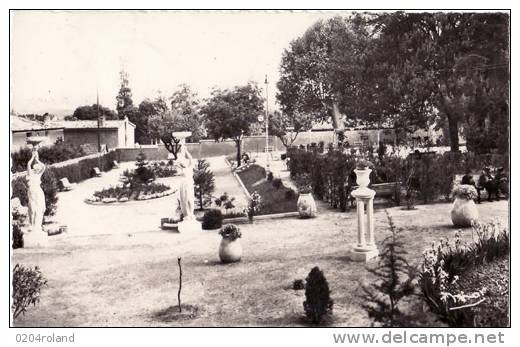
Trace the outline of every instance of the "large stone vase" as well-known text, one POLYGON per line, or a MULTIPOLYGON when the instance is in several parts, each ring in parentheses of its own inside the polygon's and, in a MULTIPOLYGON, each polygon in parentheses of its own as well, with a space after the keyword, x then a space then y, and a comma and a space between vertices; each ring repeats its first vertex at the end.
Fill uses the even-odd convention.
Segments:
POLYGON ((370 174, 372 170, 367 168, 365 169, 355 169, 354 171, 356 175, 356 181, 360 188, 367 188, 370 183, 370 174))
POLYGON ((470 227, 473 222, 478 220, 478 211, 474 201, 462 198, 455 198, 451 212, 451 218, 454 226, 459 227, 470 227))
POLYGON ((299 214, 301 218, 311 218, 316 217, 317 211, 317 209, 315 201, 311 192, 306 194, 300 194, 297 201, 297 207, 299 214))
POLYGON ((219 254, 220 260, 224 263, 230 263, 237 262, 241 260, 242 252, 242 247, 239 239, 231 240, 226 238, 222 238, 219 248, 219 254))

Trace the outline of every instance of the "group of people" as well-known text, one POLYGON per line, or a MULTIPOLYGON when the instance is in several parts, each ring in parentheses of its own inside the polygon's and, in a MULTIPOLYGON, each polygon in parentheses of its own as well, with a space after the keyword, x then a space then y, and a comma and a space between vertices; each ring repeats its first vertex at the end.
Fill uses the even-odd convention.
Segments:
POLYGON ((478 196, 477 201, 479 204, 481 201, 481 191, 484 190, 487 192, 487 200, 492 201, 494 195, 496 200, 499 200, 499 194, 502 193, 507 197, 509 194, 509 186, 508 177, 503 167, 496 168, 496 174, 493 176, 491 168, 486 166, 483 169, 478 179, 478 182, 475 182, 472 175, 470 170, 467 170, 464 176, 462 177, 461 184, 472 185, 476 188, 478 196))

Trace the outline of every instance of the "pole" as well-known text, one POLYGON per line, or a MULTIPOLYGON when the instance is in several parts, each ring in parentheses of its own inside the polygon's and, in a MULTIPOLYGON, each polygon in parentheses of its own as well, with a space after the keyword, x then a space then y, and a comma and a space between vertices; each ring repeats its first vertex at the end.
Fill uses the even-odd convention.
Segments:
POLYGON ((266 133, 266 147, 265 151, 266 159, 266 175, 268 175, 270 171, 269 160, 269 138, 268 127, 269 123, 268 102, 268 84, 267 75, 265 75, 265 79, 264 84, 265 82, 266 96, 266 121, 265 125, 266 133))
POLYGON ((97 89, 97 99, 96 106, 97 124, 97 138, 98 148, 98 152, 101 152, 100 133, 100 124, 99 105, 99 94, 97 89))

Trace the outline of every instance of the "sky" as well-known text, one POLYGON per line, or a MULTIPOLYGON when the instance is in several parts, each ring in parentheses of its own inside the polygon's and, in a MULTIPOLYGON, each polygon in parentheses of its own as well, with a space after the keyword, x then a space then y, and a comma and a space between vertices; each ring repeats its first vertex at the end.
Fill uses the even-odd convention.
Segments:
POLYGON ((134 104, 138 105, 144 98, 154 98, 160 93, 167 98, 180 83, 188 83, 201 98, 208 97, 213 87, 228 88, 255 80, 263 87, 266 73, 269 82, 268 91, 269 109, 275 108, 276 82, 279 76, 279 66, 283 50, 287 48, 292 40, 300 36, 317 20, 336 16, 339 12, 237 12, 97 11, 14 11, 11 15, 10 89, 11 107, 18 113, 55 113, 60 115, 71 114, 77 106, 95 103, 98 91, 100 104, 115 109, 115 100, 120 84, 119 72, 123 68, 128 73, 134 104))

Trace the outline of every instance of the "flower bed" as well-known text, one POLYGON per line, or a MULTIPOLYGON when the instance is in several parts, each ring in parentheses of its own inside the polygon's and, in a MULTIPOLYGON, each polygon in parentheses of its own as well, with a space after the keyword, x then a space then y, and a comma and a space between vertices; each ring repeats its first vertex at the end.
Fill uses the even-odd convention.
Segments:
MULTIPOLYGON (((452 327, 470 327, 477 326, 486 321, 485 317, 497 317, 508 310, 507 300, 501 300, 501 305, 495 305, 494 297, 496 293, 492 292, 485 284, 494 283, 493 287, 501 287, 501 291, 505 290, 504 286, 490 281, 480 282, 474 278, 485 267, 495 262, 501 262, 509 255, 510 249, 509 231, 496 222, 488 224, 475 224, 471 233, 477 237, 475 242, 468 244, 461 242, 460 231, 456 231, 454 241, 446 239, 426 250, 423 254, 424 258, 419 282, 424 300, 429 306, 431 310, 452 327)), ((495 274, 498 280, 509 276, 508 268, 500 265, 491 267, 503 271, 495 274)), ((499 324, 507 323, 508 319, 506 318, 494 323, 499 324)), ((489 274, 491 270, 484 271, 489 274)))
POLYGON ((254 215, 263 215, 279 213, 292 212, 297 211, 297 197, 292 190, 282 185, 281 186, 265 179, 266 176, 265 169, 258 165, 254 164, 237 174, 242 181, 247 190, 251 193, 256 191, 262 198, 262 205, 259 211, 254 215))
POLYGON ((154 199, 170 195, 177 192, 168 186, 161 183, 150 183, 146 184, 133 184, 132 186, 126 185, 122 185, 106 188, 100 191, 95 192, 86 202, 103 203, 107 203, 135 201, 147 200, 154 199))
POLYGON ((164 161, 160 161, 158 162, 154 162, 150 164, 150 168, 152 171, 155 177, 159 178, 172 177, 176 176, 178 172, 175 166, 164 161))

